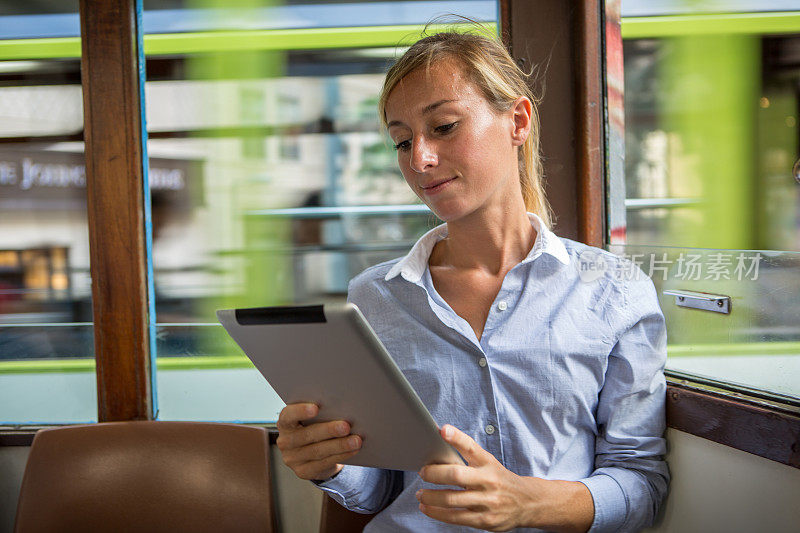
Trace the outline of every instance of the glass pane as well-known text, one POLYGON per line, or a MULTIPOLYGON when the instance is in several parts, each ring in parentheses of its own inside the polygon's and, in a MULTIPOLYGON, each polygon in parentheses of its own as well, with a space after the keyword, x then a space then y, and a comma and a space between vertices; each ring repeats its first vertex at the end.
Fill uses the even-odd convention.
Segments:
MULTIPOLYGON (((70 322, 43 324, 15 324, 4 322, 0 326, 0 409, 0 424, 31 424, 91 422, 97 420, 96 380, 94 355, 93 327, 91 323, 70 322)), ((11 320, 9 314, 2 313, 0 320, 11 320)))
MULTIPOLYGON (((176 57, 149 58, 146 92, 151 170, 156 166, 175 169, 174 188, 158 190, 153 182, 153 252, 158 330, 157 373, 159 419, 274 421, 283 404, 217 322, 214 311, 221 308, 337 302, 345 299, 348 281, 366 267, 405 254, 417 237, 438 222, 409 190, 396 167, 394 149, 380 133, 376 105, 384 71, 399 48, 388 41, 382 48, 334 48, 336 42, 316 50, 218 52, 176 57)), ((366 25, 385 4, 364 2, 364 20, 350 17, 348 26, 366 25)), ((285 8, 337 13, 349 6, 329 3, 322 5, 290 5, 285 8)), ((448 2, 399 2, 398 9, 414 5, 437 10, 448 2)), ((423 24, 434 15, 407 10, 404 16, 418 17, 423 24)), ((495 2, 466 2, 469 7, 490 5, 493 18, 495 2)), ((384 17, 379 24, 395 24, 394 20, 384 17)))
MULTIPOLYGON (((667 324, 669 369, 789 396, 800 398, 800 324, 797 319, 800 314, 800 299, 796 298, 798 280, 800 276, 800 252, 697 249, 628 245, 611 245, 610 251, 626 258, 654 281, 667 324), (693 299, 687 291, 707 296, 727 296, 730 300, 729 313, 686 307, 693 304, 704 305, 703 301, 693 299), (680 294, 666 294, 675 290, 680 294)), ((618 274, 631 277, 636 272, 632 269, 618 274)), ((714 302, 715 310, 725 309, 714 302)))
POLYGON ((157 332, 159 406, 159 419, 207 420, 223 420, 247 422, 266 420, 275 420, 283 404, 275 392, 265 384, 265 380, 227 335, 219 324, 184 324, 180 325, 158 325, 157 332))
POLYGON ((624 46, 625 62, 625 98, 627 235, 611 239, 615 243, 738 249, 768 249, 800 251, 800 186, 790 172, 798 154, 798 86, 800 75, 792 59, 800 50, 800 34, 775 36, 744 33, 625 40, 624 46))
POLYGON ((79 61, 64 59, 5 61, 0 58, 0 171, 0 424, 25 424, 85 422, 97 420, 97 413, 84 161, 82 137, 82 99, 79 61))
MULTIPOLYGON (((800 153, 797 118, 800 77, 795 58, 800 51, 800 34, 780 26, 780 16, 741 13, 735 17, 711 10, 712 2, 681 4, 680 15, 705 15, 688 25, 668 16, 645 19, 623 19, 625 118, 625 184, 611 183, 610 191, 624 191, 624 201, 612 201, 610 250, 636 259, 656 285, 668 325, 668 368, 675 371, 800 398, 800 331, 796 290, 800 283, 800 187, 791 170, 800 153), (730 297, 730 314, 685 307, 703 301, 704 294, 730 297)), ((647 3, 623 6, 623 16, 664 15, 647 3)))

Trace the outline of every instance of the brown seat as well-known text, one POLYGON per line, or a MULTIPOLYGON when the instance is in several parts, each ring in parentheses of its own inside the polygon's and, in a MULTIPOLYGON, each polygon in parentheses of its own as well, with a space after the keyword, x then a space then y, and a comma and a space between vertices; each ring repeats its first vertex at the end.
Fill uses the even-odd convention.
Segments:
POLYGON ((370 514, 362 514, 351 511, 343 507, 327 495, 324 495, 322 506, 320 526, 319 533, 352 533, 361 532, 367 524, 374 516, 370 514))
POLYGON ((24 475, 18 503, 15 529, 17 533, 73 531, 154 532, 270 532, 275 530, 275 518, 271 498, 268 433, 263 428, 207 423, 138 421, 108 423, 40 430, 34 439, 24 475))

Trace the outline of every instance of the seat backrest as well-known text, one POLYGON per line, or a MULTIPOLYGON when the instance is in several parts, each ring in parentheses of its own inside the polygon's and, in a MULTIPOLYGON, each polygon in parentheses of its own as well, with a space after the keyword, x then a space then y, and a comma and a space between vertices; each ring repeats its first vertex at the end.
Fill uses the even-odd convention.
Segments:
POLYGON ((17 533, 64 531, 115 531, 270 532, 276 529, 271 495, 268 433, 262 428, 210 423, 137 421, 107 423, 40 430, 33 441, 22 483, 18 504, 15 529, 17 533))

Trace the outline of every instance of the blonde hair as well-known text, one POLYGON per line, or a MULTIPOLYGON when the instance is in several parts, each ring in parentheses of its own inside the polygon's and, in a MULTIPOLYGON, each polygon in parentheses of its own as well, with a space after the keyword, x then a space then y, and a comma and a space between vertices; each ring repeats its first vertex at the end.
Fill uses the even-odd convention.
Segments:
POLYGON ((429 69, 433 63, 445 59, 454 59, 462 64, 464 75, 479 88, 487 101, 498 112, 507 111, 520 96, 526 96, 532 103, 532 127, 526 141, 519 151, 519 181, 526 209, 538 215, 547 227, 551 226, 550 208, 545 196, 542 180, 542 165, 539 150, 540 140, 537 101, 527 83, 528 75, 520 69, 501 42, 495 38, 474 33, 461 33, 453 31, 446 31, 422 38, 410 47, 388 70, 378 102, 379 113, 383 126, 387 127, 386 106, 389 95, 402 78, 420 67, 429 69))

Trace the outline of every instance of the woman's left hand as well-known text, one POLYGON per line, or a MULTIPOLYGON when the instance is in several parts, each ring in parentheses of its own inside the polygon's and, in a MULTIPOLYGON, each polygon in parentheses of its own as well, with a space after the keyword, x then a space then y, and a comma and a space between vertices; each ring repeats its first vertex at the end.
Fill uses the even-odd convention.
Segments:
POLYGON ((423 489, 415 494, 420 502, 420 510, 426 515, 439 521, 493 531, 507 531, 516 527, 556 526, 553 529, 570 530, 574 529, 586 531, 591 524, 594 510, 589 491, 581 482, 551 481, 538 478, 518 476, 504 467, 495 457, 481 447, 470 437, 453 426, 445 425, 441 430, 442 437, 462 454, 468 465, 429 465, 420 470, 420 475, 423 480, 430 483, 462 487, 463 490, 447 489, 443 490, 423 489), (566 507, 578 503, 578 509, 566 507), (574 520, 565 519, 564 513, 574 520), (576 510, 583 511, 574 516, 576 510), (588 516, 586 505, 588 497, 588 516))

